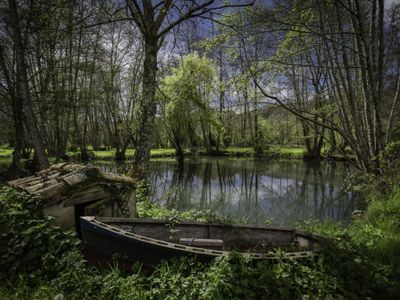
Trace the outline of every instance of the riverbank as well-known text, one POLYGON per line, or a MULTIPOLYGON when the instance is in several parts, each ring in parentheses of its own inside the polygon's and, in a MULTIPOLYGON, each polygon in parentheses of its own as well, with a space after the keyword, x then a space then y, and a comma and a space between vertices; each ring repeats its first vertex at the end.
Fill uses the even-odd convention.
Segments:
MULTIPOLYGON (((304 147, 296 146, 274 146, 264 150, 264 151, 260 158, 275 159, 307 159, 306 154, 306 150, 304 147)), ((193 153, 187 149, 183 152, 186 157, 200 156, 233 157, 248 157, 250 158, 255 157, 253 148, 249 147, 227 147, 218 152, 214 152, 210 153, 203 149, 200 149, 193 153)), ((150 159, 170 157, 176 157, 175 149, 171 148, 165 149, 152 149, 150 159)), ((91 151, 92 159, 109 160, 115 160, 115 150, 107 150, 103 151, 91 151)), ((318 160, 320 159, 344 161, 349 161, 355 158, 349 155, 322 153, 321 158, 314 158, 318 160)), ((127 149, 126 154, 126 160, 134 160, 135 149, 127 149)), ((79 157, 79 153, 75 152, 69 152, 68 155, 72 157, 79 157)), ((311 161, 313 158, 309 158, 311 161)))
MULTIPOLYGON (((307 159, 306 155, 306 148, 299 146, 273 146, 263 151, 261 158, 276 159, 307 159)), ((238 157, 254 157, 254 149, 250 147, 227 147, 218 152, 208 153, 205 149, 200 149, 193 153, 188 149, 185 148, 184 155, 188 157, 199 156, 215 156, 238 157)), ((91 159, 96 160, 115 160, 115 149, 103 150, 94 150, 89 146, 89 154, 91 159)), ((176 157, 175 149, 171 148, 160 148, 158 149, 152 149, 150 156, 152 159, 169 157, 171 158, 176 157)), ((345 161, 349 161, 355 158, 351 155, 335 154, 326 153, 322 152, 322 156, 318 159, 345 161)), ((11 159, 13 148, 0 147, 0 160, 5 161, 3 160, 11 159)), ((80 156, 79 151, 68 151, 67 155, 70 159, 79 160, 80 156)), ((127 149, 125 155, 126 160, 134 160, 135 149, 127 149)))

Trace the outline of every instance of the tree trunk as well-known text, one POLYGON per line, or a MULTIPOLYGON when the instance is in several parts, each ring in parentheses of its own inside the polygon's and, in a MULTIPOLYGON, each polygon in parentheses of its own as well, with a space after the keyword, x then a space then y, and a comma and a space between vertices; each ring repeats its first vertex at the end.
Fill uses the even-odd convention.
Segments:
POLYGON ((12 106, 12 110, 14 122, 15 140, 13 153, 12 157, 12 161, 9 169, 16 175, 22 174, 23 169, 21 165, 21 160, 23 141, 24 132, 22 116, 23 116, 21 102, 21 98, 13 96, 13 101, 12 106))
POLYGON ((182 148, 181 147, 177 147, 176 150, 176 154, 178 162, 178 164, 179 168, 183 167, 184 163, 184 152, 182 148))
POLYGON ((126 160, 125 150, 121 148, 117 147, 116 149, 115 158, 116 161, 121 161, 121 162, 126 160))
POLYGON ((154 128, 154 120, 156 112, 155 93, 156 89, 157 57, 158 51, 157 40, 155 37, 154 39, 145 41, 145 50, 144 63, 142 87, 142 93, 139 130, 136 147, 135 160, 137 176, 143 177, 145 169, 147 168, 150 157, 151 143, 151 138, 154 128))
POLYGON ((24 137, 23 116, 21 100, 16 94, 15 87, 11 79, 9 71, 6 64, 5 59, 4 52, 2 46, 0 46, 0 65, 3 70, 5 80, 7 84, 8 92, 10 96, 12 105, 12 111, 14 130, 14 140, 13 145, 14 149, 12 157, 12 161, 9 169, 13 174, 17 176, 21 174, 23 170, 21 164, 22 149, 24 145, 24 137))
POLYGON ((263 153, 262 133, 259 125, 258 114, 258 97, 257 88, 255 85, 254 92, 254 100, 253 104, 254 118, 254 134, 253 143, 254 153, 255 157, 261 157, 263 153))
POLYGON ((15 0, 9 0, 9 21, 12 28, 16 54, 17 82, 17 97, 20 97, 27 127, 28 129, 35 152, 35 168, 39 170, 47 168, 49 164, 47 159, 43 142, 41 138, 36 119, 33 110, 30 95, 25 57, 25 49, 23 44, 16 2, 15 0))

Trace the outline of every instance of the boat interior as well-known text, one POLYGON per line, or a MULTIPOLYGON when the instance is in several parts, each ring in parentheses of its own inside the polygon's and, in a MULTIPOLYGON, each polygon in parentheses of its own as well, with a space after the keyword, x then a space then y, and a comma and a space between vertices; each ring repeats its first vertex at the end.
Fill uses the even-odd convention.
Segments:
POLYGON ((229 251, 250 252, 267 252, 277 248, 281 248, 305 251, 306 250, 312 250, 314 241, 303 235, 299 235, 295 230, 287 228, 260 226, 217 224, 209 224, 197 222, 188 222, 176 223, 159 220, 137 219, 107 218, 99 218, 98 220, 109 225, 117 227, 125 231, 147 237, 168 242, 191 246, 229 251))

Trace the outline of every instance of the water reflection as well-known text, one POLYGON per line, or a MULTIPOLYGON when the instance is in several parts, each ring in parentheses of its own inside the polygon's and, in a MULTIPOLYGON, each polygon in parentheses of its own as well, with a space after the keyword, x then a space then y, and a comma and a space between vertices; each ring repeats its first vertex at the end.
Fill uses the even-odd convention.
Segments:
MULTIPOLYGON (((208 209, 221 215, 228 216, 235 219, 246 219, 250 223, 256 223, 261 224, 269 220, 272 224, 291 225, 297 221, 312 218, 320 219, 347 220, 351 217, 351 213, 356 208, 359 198, 354 192, 344 190, 344 181, 349 172, 349 167, 343 163, 339 163, 291 161, 273 161, 244 159, 214 158, 203 158, 186 160, 184 167, 180 169, 176 161, 157 161, 151 162, 151 172, 150 181, 153 194, 151 200, 167 207, 182 210, 197 209, 195 210, 208 209)), ((123 173, 126 165, 102 164, 102 168, 108 171, 123 173)))

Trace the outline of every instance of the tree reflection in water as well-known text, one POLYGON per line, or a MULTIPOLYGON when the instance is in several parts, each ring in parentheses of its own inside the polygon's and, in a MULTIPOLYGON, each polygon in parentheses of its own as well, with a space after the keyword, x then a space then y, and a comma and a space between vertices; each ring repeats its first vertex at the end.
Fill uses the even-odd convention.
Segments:
MULTIPOLYGON (((246 159, 212 158, 201 157, 196 159, 187 159, 183 167, 173 160, 152 161, 151 166, 150 182, 153 194, 152 201, 167 207, 183 210, 196 209, 208 209, 216 213, 236 219, 248 220, 246 222, 262 224, 267 221, 279 225, 291 225, 298 221, 312 218, 317 219, 349 220, 352 212, 357 206, 360 201, 360 196, 354 192, 345 190, 345 178, 351 171, 347 164, 335 162, 274 161, 246 159)), ((124 172, 124 165, 106 164, 101 167, 109 171, 118 172, 124 172)))

